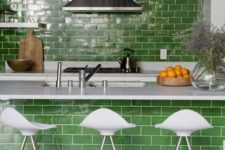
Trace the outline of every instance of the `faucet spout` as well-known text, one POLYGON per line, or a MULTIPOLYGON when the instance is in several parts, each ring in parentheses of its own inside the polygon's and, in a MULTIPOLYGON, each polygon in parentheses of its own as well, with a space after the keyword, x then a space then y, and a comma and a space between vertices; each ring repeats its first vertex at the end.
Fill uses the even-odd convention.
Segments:
POLYGON ((101 64, 98 64, 94 69, 94 70, 87 75, 85 79, 86 81, 86 82, 99 70, 101 66, 101 64))
POLYGON ((102 64, 98 64, 94 69, 92 72, 90 72, 86 77, 86 70, 87 66, 86 65, 85 69, 81 69, 79 72, 79 86, 81 89, 86 87, 86 82, 100 69, 101 65, 102 64))

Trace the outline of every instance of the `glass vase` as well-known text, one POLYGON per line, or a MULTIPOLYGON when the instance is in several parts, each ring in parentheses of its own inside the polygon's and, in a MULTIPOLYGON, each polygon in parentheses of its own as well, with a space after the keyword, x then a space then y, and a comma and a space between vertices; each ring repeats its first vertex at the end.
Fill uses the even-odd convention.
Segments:
POLYGON ((219 74, 216 70, 216 68, 214 68, 208 67, 210 62, 210 60, 207 62, 202 62, 202 60, 199 60, 195 66, 192 72, 192 83, 193 87, 205 90, 215 91, 216 90, 220 90, 224 89, 224 80, 219 78, 219 74))

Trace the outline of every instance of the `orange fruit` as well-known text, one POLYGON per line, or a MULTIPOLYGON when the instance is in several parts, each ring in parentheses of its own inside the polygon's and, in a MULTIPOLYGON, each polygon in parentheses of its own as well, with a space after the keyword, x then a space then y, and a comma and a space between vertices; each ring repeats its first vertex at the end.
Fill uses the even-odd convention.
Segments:
POLYGON ((181 72, 183 76, 185 75, 189 75, 190 73, 188 69, 187 68, 183 68, 182 67, 181 72))
POLYGON ((174 69, 173 68, 172 66, 168 66, 167 68, 166 66, 166 71, 170 71, 174 69))
POLYGON ((181 70, 183 68, 179 65, 177 65, 173 68, 176 70, 181 70))
POLYGON ((176 76, 182 76, 182 74, 181 70, 177 69, 174 70, 176 74, 176 76))
POLYGON ((176 72, 174 70, 171 70, 167 71, 167 76, 170 78, 175 78, 176 76, 176 72))
POLYGON ((188 75, 183 75, 184 78, 189 78, 190 77, 189 73, 188 75))
POLYGON ((160 71, 160 77, 167 77, 167 72, 165 71, 160 71))

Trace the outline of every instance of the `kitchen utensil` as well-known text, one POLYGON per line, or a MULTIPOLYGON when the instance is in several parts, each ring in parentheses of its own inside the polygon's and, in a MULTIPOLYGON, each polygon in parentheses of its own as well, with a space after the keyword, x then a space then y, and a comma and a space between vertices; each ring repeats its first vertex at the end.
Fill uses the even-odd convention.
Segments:
POLYGON ((131 70, 135 68, 136 68, 136 64, 135 64, 134 60, 131 60, 133 59, 129 56, 134 53, 134 50, 128 48, 124 48, 126 49, 123 49, 123 51, 127 52, 127 56, 122 58, 122 60, 119 56, 118 61, 120 64, 120 68, 124 70, 131 70))
POLYGON ((43 72, 44 68, 43 56, 43 52, 42 41, 38 38, 33 36, 33 29, 29 29, 28 32, 28 37, 25 38, 20 40, 19 47, 19 59, 28 59, 33 61, 33 64, 31 70, 37 72, 43 72))
POLYGON ((13 22, 13 21, 15 18, 16 11, 14 11, 9 9, 7 10, 1 10, 0 13, 0 22, 13 22))
POLYGON ((32 60, 19 59, 15 59, 13 60, 7 60, 7 63, 10 68, 14 71, 26 71, 30 69, 31 69, 33 63, 32 60))
POLYGON ((166 86, 187 86, 191 85, 191 81, 190 78, 175 78, 161 77, 157 76, 157 82, 159 85, 166 86))

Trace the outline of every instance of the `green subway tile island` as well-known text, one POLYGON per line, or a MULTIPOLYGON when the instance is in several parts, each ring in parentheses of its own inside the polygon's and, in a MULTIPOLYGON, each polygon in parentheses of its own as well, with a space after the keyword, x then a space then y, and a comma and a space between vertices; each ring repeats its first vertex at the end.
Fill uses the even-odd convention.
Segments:
MULTIPOLYGON (((57 125, 57 128, 37 132, 35 137, 39 150, 99 150, 103 137, 95 130, 81 127, 80 124, 88 114, 100 108, 108 108, 122 116, 127 122, 136 124, 136 128, 121 129, 113 137, 116 150, 175 150, 178 138, 174 132, 154 127, 173 113, 183 109, 190 109, 202 115, 214 128, 194 132, 190 138, 190 142, 193 150, 222 150, 225 137, 225 91, 208 91, 196 89, 192 86, 176 87, 159 86, 156 82, 156 77, 161 69, 170 65, 174 66, 179 64, 191 70, 199 57, 189 53, 183 43, 176 37, 181 33, 187 30, 200 18, 209 19, 210 15, 208 11, 211 2, 203 0, 136 0, 142 7, 142 11, 134 12, 81 12, 75 13, 61 9, 70 0, 0 0, 0 15, 5 10, 15 10, 15 15, 8 18, 0 18, 0 105, 1 111, 7 107, 13 107, 30 121, 57 125), (7 19, 14 22, 31 23, 38 22, 39 27, 34 29, 34 35, 42 40, 45 68, 45 72, 37 73, 29 71, 25 72, 12 72, 5 62, 10 59, 18 59, 20 40, 28 36, 28 28, 21 28, 1 27, 1 23, 7 19), (127 53, 123 51, 125 47, 136 51, 130 55, 141 69, 141 73, 94 73, 83 90, 78 87, 79 73, 61 73, 62 87, 56 88, 57 62, 61 61, 63 69, 70 67, 95 67, 98 63, 105 67, 119 67, 118 57, 127 58, 127 53), (167 59, 160 59, 160 49, 167 49, 167 59), (102 80, 107 80, 104 88, 102 84, 102 80), (71 87, 67 87, 69 82, 71 87)), ((23 139, 21 132, 0 123, 0 150, 15 150, 20 149, 23 139)), ((106 139, 104 150, 112 150, 110 139, 106 139)), ((33 150, 32 142, 28 139, 25 150, 33 150)), ((179 150, 187 150, 187 143, 183 139, 179 150)))

